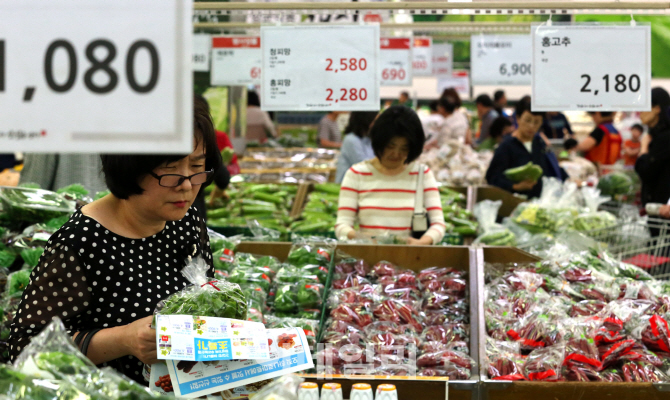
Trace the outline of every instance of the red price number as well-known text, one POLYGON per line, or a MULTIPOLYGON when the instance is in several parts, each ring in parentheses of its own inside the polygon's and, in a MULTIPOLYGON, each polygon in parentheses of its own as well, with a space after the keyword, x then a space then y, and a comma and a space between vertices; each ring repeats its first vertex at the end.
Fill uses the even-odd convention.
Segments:
POLYGON ((339 89, 339 97, 336 93, 337 90, 331 89, 326 89, 327 94, 326 101, 333 101, 337 103, 341 101, 365 101, 368 95, 367 90, 363 88, 361 89, 351 88, 353 89, 339 89))
POLYGON ((427 69, 428 67, 427 61, 423 60, 419 60, 421 61, 414 61, 413 64, 413 68, 416 69, 427 69))
POLYGON ((250 74, 251 78, 256 79, 260 77, 261 73, 261 69, 257 67, 253 67, 250 72, 250 74))
POLYGON ((406 77, 406 72, 404 69, 400 68, 401 69, 387 68, 389 69, 384 69, 382 72, 382 79, 385 80, 404 80, 406 77))
POLYGON ((337 73, 339 71, 365 71, 367 68, 367 60, 364 58, 357 59, 355 58, 339 58, 339 65, 336 65, 335 61, 331 58, 327 58, 326 61, 328 64, 325 70, 328 71, 337 73))

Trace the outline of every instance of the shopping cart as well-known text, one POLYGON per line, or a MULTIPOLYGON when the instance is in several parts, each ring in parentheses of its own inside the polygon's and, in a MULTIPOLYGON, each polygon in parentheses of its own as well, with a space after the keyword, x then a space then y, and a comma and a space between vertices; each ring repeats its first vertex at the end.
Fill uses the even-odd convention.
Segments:
POLYGON ((616 215, 619 221, 617 225, 602 229, 582 232, 587 236, 593 239, 618 260, 635 265, 644 269, 658 279, 670 279, 670 220, 656 217, 640 217, 638 208, 628 204, 610 202, 600 206, 600 209, 616 215))

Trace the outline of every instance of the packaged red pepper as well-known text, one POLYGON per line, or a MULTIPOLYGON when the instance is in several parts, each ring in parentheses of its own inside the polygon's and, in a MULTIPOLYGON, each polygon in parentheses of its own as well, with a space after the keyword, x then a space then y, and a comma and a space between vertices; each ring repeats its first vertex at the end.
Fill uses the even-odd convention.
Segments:
POLYGON ((520 354, 520 350, 519 343, 515 342, 509 342, 499 341, 487 338, 486 347, 486 365, 489 378, 495 380, 509 380, 513 381, 526 379, 522 372, 522 368, 526 358, 520 354))
POLYGON ((369 285, 370 281, 367 279, 358 275, 352 274, 345 275, 340 275, 339 279, 334 279, 332 283, 332 289, 342 289, 355 287, 359 287, 365 285, 369 285))
POLYGON ((446 344, 455 341, 469 341, 470 326, 465 324, 445 324, 443 325, 426 327, 420 337, 425 341, 438 341, 446 344))
POLYGON ((351 322, 359 326, 364 327, 372 323, 373 321, 373 316, 366 305, 358 304, 341 304, 331 311, 330 314, 332 318, 348 322, 351 322))
POLYGON ((653 315, 648 321, 644 323, 641 335, 641 340, 650 350, 654 350, 666 352, 670 352, 670 330, 668 326, 668 322, 662 317, 658 315, 653 315))
POLYGON ((564 380, 561 374, 561 367, 564 357, 564 347, 559 345, 536 349, 529 354, 523 367, 523 373, 526 378, 531 381, 560 381, 564 380))
POLYGON ((628 361, 623 363, 621 369, 624 382, 663 382, 668 380, 669 377, 652 365, 648 363, 628 361))
POLYGON ((592 316, 597 314, 603 310, 607 304, 607 303, 597 300, 584 300, 579 302, 572 305, 570 312, 570 317, 588 316, 592 316))
POLYGON ((599 347, 599 351, 601 359, 603 366, 603 368, 607 368, 616 364, 621 358, 625 354, 636 346, 636 341, 629 338, 613 344, 599 347))

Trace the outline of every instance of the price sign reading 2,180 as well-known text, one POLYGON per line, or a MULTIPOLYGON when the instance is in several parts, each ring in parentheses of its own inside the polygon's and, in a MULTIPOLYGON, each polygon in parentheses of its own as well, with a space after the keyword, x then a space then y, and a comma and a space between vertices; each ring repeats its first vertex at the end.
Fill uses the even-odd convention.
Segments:
MULTIPOLYGON (((75 47, 69 40, 59 39, 50 43, 44 55, 43 68, 45 82, 52 91, 59 93, 65 93, 69 91, 75 86, 80 66, 75 47), (66 55, 68 68, 65 79, 58 82, 54 69, 54 60, 58 52, 62 52, 66 55)), ((85 49, 85 55, 89 65, 83 72, 83 84, 91 92, 97 94, 105 94, 114 90, 119 82, 119 73, 112 68, 111 64, 117 56, 117 48, 113 42, 105 39, 98 39, 89 43, 85 49), (93 80, 95 74, 102 74, 106 76, 106 83, 101 85, 93 80), (98 49, 104 49, 105 53, 101 58, 98 49)), ((130 46, 125 55, 125 77, 130 88, 137 93, 149 93, 155 88, 158 82, 160 70, 159 54, 154 44, 147 40, 137 40, 130 46), (150 72, 148 82, 139 82, 135 72, 135 61, 139 51, 146 51, 150 60, 150 72)), ((0 92, 4 92, 6 76, 5 66, 5 40, 0 40, 0 92)), ((23 101, 30 101, 35 93, 35 87, 26 87, 23 101)))
MULTIPOLYGON (((621 93, 628 91, 633 92, 638 92, 641 85, 641 81, 639 76, 635 74, 628 76, 622 74, 618 74, 612 77, 612 87, 614 91, 621 93)), ((610 75, 607 74, 602 77, 604 87, 600 89, 592 89, 591 82, 591 75, 587 74, 582 74, 580 78, 584 79, 584 84, 579 92, 589 93, 593 93, 594 95, 598 95, 599 91, 604 89, 605 94, 610 92, 610 75)))

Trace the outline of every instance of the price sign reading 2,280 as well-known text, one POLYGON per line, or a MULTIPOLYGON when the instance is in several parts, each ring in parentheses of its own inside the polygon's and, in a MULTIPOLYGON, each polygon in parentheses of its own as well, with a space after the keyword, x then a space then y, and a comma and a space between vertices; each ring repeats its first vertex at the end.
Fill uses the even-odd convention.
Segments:
POLYGON ((190 152, 192 145, 192 102, 188 93, 192 93, 190 8, 187 0, 138 0, 133 2, 72 0, 51 0, 46 8, 41 0, 4 0, 0 5, 0 107, 2 114, 0 121, 0 147, 3 151, 141 153, 159 153, 190 152))
POLYGON ((263 109, 276 111, 299 110, 324 111, 331 110, 352 111, 379 110, 379 25, 339 26, 335 25, 327 27, 297 26, 265 26, 261 28, 262 57, 261 78, 262 98, 261 105, 263 109), (274 49, 284 49, 280 53, 274 49))

